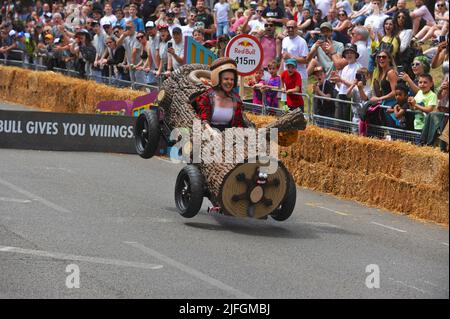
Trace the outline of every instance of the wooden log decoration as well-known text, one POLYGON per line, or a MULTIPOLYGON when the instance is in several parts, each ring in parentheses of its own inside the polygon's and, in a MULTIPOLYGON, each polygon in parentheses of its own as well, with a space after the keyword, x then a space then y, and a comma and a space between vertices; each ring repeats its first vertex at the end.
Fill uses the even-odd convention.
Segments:
MULTIPOLYGON (((256 218, 261 218, 269 214, 279 207, 286 193, 288 185, 288 173, 280 160, 276 172, 267 176, 265 182, 261 184, 258 180, 261 167, 267 165, 258 161, 253 162, 248 158, 249 150, 249 145, 245 142, 247 137, 240 128, 230 128, 236 144, 243 145, 243 152, 233 153, 237 158, 238 154, 245 161, 235 162, 227 162, 224 132, 212 132, 202 125, 202 134, 207 132, 223 144, 220 152, 212 152, 211 147, 206 145, 210 141, 201 140, 201 162, 197 164, 204 178, 212 203, 221 206, 225 213, 241 217, 250 216, 256 218), (211 154, 215 154, 214 162, 205 162, 204 158, 211 158, 211 154)), ((192 104, 197 96, 210 88, 205 79, 209 74, 209 66, 199 64, 190 64, 181 67, 172 73, 170 77, 164 81, 158 96, 158 105, 163 109, 166 123, 170 129, 181 128, 192 128, 196 114, 192 104)), ((299 112, 293 112, 282 117, 267 127, 275 127, 283 131, 303 129, 305 125, 303 114, 299 112)), ((266 141, 266 154, 270 154, 269 149, 270 143, 266 141)))

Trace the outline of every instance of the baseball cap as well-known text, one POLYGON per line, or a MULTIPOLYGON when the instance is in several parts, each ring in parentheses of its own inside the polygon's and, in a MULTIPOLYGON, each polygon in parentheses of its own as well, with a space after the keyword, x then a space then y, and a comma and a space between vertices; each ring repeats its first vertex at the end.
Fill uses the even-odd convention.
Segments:
POLYGON ((145 24, 145 28, 155 28, 156 26, 154 22, 153 21, 149 21, 145 24))
POLYGON ((49 12, 48 12, 43 15, 47 18, 52 18, 52 14, 49 12))
POLYGON ((333 30, 333 28, 331 24, 332 23, 326 22, 325 22, 320 25, 320 29, 326 28, 330 30, 333 30))
POLYGON ((19 32, 18 34, 17 32, 17 37, 20 38, 21 38, 25 36, 24 32, 19 32))
POLYGON ((293 66, 297 67, 297 61, 295 59, 289 58, 291 59, 287 59, 285 62, 286 66, 290 64, 291 65, 295 65, 293 66))
POLYGON ((102 27, 107 26, 111 26, 112 25, 110 21, 109 20, 105 20, 107 21, 103 22, 102 27))
POLYGON ((174 29, 173 27, 172 33, 177 33, 181 34, 182 32, 181 28, 179 27, 175 27, 174 29))
POLYGON ((11 38, 12 37, 16 36, 17 32, 15 30, 11 30, 8 34, 11 38))

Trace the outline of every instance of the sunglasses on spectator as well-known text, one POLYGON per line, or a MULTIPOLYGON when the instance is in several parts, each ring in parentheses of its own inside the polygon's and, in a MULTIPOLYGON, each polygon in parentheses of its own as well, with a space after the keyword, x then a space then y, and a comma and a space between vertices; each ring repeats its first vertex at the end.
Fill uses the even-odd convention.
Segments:
POLYGON ((437 4, 437 7, 444 7, 446 5, 444 4, 437 4))
POLYGON ((110 44, 115 43, 111 41, 107 41, 109 42, 106 42, 106 44, 110 44))
POLYGON ((290 29, 295 29, 295 27, 293 26, 288 26, 285 28, 290 29))
POLYGON ((389 57, 386 55, 379 55, 378 54, 377 59, 386 59, 389 57))
POLYGON ((410 65, 413 67, 416 67, 421 65, 421 63, 419 62, 414 62, 410 65))
POLYGON ((267 28, 268 27, 272 27, 275 25, 271 24, 266 24, 263 26, 267 28))

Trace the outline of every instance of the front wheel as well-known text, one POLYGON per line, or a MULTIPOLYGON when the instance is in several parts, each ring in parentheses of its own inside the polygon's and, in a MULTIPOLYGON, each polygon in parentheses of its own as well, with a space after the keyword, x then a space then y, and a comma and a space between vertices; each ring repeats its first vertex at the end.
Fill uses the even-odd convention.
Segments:
POLYGON ((154 156, 159 144, 160 138, 160 125, 157 114, 155 111, 146 110, 138 116, 135 126, 134 130, 135 138, 135 144, 136 152, 143 158, 148 159, 154 156))
POLYGON ((202 205, 204 192, 204 178, 197 166, 192 165, 188 165, 181 170, 177 178, 175 188, 175 203, 180 215, 186 218, 192 218, 198 213, 202 205))
POLYGON ((292 214, 295 207, 296 199, 296 185, 292 176, 289 172, 288 174, 287 189, 287 193, 284 199, 279 207, 272 213, 270 215, 272 218, 278 221, 283 221, 289 218, 292 214))

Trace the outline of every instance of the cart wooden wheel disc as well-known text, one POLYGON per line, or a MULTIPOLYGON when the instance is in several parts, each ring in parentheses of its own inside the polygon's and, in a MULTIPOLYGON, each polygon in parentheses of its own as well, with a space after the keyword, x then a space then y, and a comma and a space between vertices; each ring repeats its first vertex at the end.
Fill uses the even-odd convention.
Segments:
POLYGON ((269 174, 265 182, 258 181, 259 168, 268 165, 267 164, 256 163, 244 163, 237 166, 225 177, 221 189, 221 207, 227 212, 237 217, 244 217, 261 218, 273 212, 281 203, 284 198, 287 191, 287 175, 285 170, 279 162, 277 171, 273 174, 269 174))

